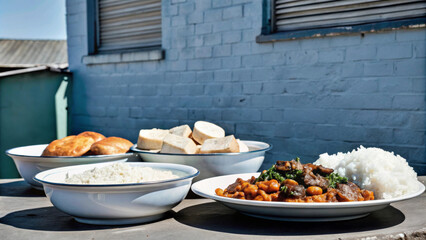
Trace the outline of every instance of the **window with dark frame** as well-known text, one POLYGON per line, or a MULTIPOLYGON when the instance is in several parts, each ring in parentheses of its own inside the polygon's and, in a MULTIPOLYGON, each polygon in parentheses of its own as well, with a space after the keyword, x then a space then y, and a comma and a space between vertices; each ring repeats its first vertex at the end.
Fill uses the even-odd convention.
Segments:
POLYGON ((417 20, 417 22, 425 22, 426 12, 426 1, 422 0, 270 0, 270 6, 271 12, 269 34, 278 33, 300 32, 307 31, 311 37, 316 29, 320 34, 322 29, 326 29, 333 33, 332 30, 349 31, 353 27, 360 30, 359 26, 370 24, 384 23, 401 20, 417 20))
POLYGON ((161 21, 161 0, 97 0, 95 8, 95 36, 93 36, 95 44, 93 53, 121 52, 157 48, 161 47, 161 38, 162 34, 161 21))

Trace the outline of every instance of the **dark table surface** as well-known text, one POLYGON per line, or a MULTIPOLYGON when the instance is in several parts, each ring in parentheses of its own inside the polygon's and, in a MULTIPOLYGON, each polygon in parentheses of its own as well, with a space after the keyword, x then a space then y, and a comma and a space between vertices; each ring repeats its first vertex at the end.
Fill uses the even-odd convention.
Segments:
MULTIPOLYGON (((317 223, 301 223, 274 221, 255 218, 243 215, 216 202, 208 199, 194 198, 188 198, 168 213, 166 218, 155 222, 145 224, 121 226, 99 226, 82 224, 77 222, 70 216, 54 208, 43 192, 33 189, 21 179, 2 179, 0 183, 0 240, 15 239, 126 239, 279 239, 426 239, 426 194, 424 193, 420 196, 410 200, 394 203, 382 210, 374 212, 366 217, 354 220, 317 223)), ((418 179, 425 185, 426 176, 422 176, 418 179)))

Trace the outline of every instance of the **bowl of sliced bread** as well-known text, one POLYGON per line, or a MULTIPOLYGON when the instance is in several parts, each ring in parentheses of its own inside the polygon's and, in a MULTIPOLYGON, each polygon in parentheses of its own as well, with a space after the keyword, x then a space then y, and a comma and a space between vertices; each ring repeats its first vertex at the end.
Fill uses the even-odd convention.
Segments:
POLYGON ((116 137, 108 137, 96 132, 87 131, 76 135, 72 135, 53 141, 49 144, 43 144, 18 147, 7 150, 5 153, 13 159, 20 175, 33 187, 37 189, 42 189, 42 185, 32 179, 35 175, 43 171, 55 168, 76 165, 98 163, 116 161, 126 161, 134 155, 129 150, 133 143, 124 138, 116 137))
POLYGON ((150 162, 173 163, 188 165, 196 168, 200 171, 200 175, 195 179, 196 181, 210 177, 231 174, 256 172, 260 167, 264 160, 266 151, 270 150, 273 147, 268 143, 256 141, 251 141, 236 139, 234 135, 230 135, 226 136, 224 129, 217 125, 206 121, 196 121, 192 130, 188 125, 177 126, 171 129, 144 129, 140 130, 137 143, 131 147, 131 150, 139 154, 143 161, 150 162))

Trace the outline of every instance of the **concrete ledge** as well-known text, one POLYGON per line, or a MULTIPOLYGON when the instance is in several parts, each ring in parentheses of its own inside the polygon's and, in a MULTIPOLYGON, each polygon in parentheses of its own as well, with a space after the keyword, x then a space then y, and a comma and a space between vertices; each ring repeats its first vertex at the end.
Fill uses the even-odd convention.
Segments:
POLYGON ((108 54, 102 54, 83 56, 82 61, 83 64, 91 65, 96 64, 119 63, 133 62, 150 61, 155 61, 164 59, 164 50, 160 49, 152 49, 148 50, 135 52, 114 53, 108 54))
POLYGON ((294 40, 298 39, 317 38, 345 35, 354 34, 382 32, 387 31, 393 31, 397 29, 411 29, 424 28, 426 27, 425 23, 426 19, 424 16, 419 18, 409 19, 389 21, 349 26, 335 27, 319 29, 298 30, 294 31, 280 32, 268 34, 261 34, 256 37, 256 43, 267 43, 279 41, 294 40))

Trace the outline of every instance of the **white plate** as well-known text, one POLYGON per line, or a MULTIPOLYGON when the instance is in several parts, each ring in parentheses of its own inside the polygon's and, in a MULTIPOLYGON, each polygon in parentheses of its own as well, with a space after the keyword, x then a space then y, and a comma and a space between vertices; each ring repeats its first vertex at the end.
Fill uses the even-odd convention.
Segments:
POLYGON ((399 197, 391 199, 384 199, 368 201, 329 203, 300 203, 278 202, 271 202, 248 200, 243 200, 232 198, 222 197, 215 195, 215 189, 220 188, 224 189, 231 184, 238 178, 249 179, 253 176, 257 176, 261 173, 251 173, 247 174, 238 174, 222 176, 210 178, 194 183, 191 188, 193 192, 200 196, 218 201, 228 207, 247 215, 268 219, 288 221, 332 221, 353 219, 365 216, 372 212, 385 208, 391 203, 409 199, 418 196, 424 192, 425 186, 420 182, 418 182, 418 191, 399 197))

